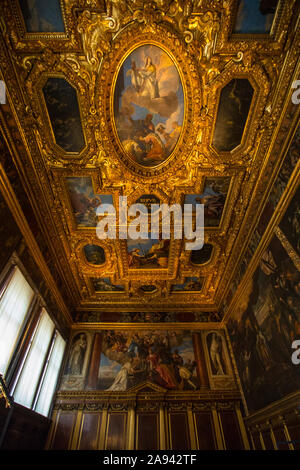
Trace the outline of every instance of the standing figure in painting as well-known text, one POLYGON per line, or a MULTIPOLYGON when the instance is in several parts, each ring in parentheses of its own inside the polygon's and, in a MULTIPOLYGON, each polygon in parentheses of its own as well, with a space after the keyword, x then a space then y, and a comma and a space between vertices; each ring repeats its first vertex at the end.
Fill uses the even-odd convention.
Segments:
POLYGON ((80 375, 82 372, 83 365, 86 348, 87 346, 85 334, 80 334, 78 340, 74 341, 71 349, 69 362, 68 367, 68 373, 72 375, 80 375))
POLYGON ((147 56, 144 68, 137 69, 135 61, 132 61, 132 68, 128 72, 131 76, 131 80, 132 84, 137 92, 142 96, 149 97, 152 99, 159 98, 158 82, 156 76, 156 68, 152 61, 151 57, 147 56))
POLYGON ((225 375, 221 361, 222 347, 222 342, 220 346, 220 342, 219 339, 216 333, 213 333, 210 348, 210 355, 212 363, 216 371, 216 375, 225 375))

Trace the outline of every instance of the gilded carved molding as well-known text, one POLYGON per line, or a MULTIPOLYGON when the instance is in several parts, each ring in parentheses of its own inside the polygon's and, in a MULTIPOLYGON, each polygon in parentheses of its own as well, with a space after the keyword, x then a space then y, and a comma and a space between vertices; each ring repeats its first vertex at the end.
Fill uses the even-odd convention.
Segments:
POLYGON ((295 1, 280 4, 270 37, 242 37, 231 33, 238 3, 234 0, 187 2, 178 0, 134 1, 117 0, 106 2, 75 0, 62 3, 65 33, 26 33, 17 2, 4 1, 2 30, 1 71, 7 84, 9 106, 26 151, 19 156, 19 168, 24 167, 23 178, 28 178, 32 197, 40 202, 36 210, 43 221, 43 228, 68 288, 72 304, 86 310, 98 306, 99 310, 116 307, 124 312, 132 308, 186 310, 193 308, 215 310, 219 308, 228 288, 238 259, 245 247, 247 237, 251 232, 258 208, 278 157, 270 147, 274 131, 279 133, 279 124, 286 101, 285 88, 278 86, 290 80, 295 70, 299 33, 293 31, 292 17, 295 1), (231 177, 231 183, 220 226, 206 228, 205 243, 213 244, 214 250, 210 261, 202 266, 195 266, 179 240, 171 240, 168 265, 160 270, 129 269, 126 245, 122 240, 98 240, 94 229, 77 227, 64 177, 91 177, 96 193, 111 194, 116 204, 120 195, 127 195, 130 204, 144 194, 154 194, 164 203, 182 203, 185 194, 202 193, 206 177, 231 177), (146 168, 129 160, 118 144, 114 130, 111 113, 116 71, 129 52, 143 44, 157 45, 169 54, 178 70, 183 84, 186 110, 182 134, 173 154, 161 165, 146 168), (57 145, 42 90, 49 77, 62 77, 75 89, 86 145, 80 152, 68 153, 57 145), (253 88, 254 94, 240 145, 230 152, 218 151, 212 143, 221 92, 234 79, 247 79, 253 88), (94 277, 109 277, 113 283, 125 285, 123 293, 96 293, 90 279, 94 277), (205 277, 201 292, 172 293, 172 285, 194 276, 205 277), (104 248, 106 263, 96 267, 88 263, 82 249, 91 242, 104 248), (151 294, 142 292, 141 287, 149 283, 155 287, 151 294))

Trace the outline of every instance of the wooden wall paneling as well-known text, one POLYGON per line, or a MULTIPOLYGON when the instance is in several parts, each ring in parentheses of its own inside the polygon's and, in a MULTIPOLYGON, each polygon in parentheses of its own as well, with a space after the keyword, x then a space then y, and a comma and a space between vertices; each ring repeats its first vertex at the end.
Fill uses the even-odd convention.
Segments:
POLYGON ((272 440, 271 433, 269 429, 266 430, 262 432, 262 436, 264 441, 266 451, 267 450, 274 450, 274 445, 272 440))
POLYGON ((226 449, 227 450, 243 450, 244 446, 242 438, 238 420, 236 414, 234 410, 226 411, 221 410, 220 413, 220 418, 226 449))
POLYGON ((300 422, 296 423, 292 423, 288 425, 288 428, 291 439, 293 441, 293 445, 295 450, 300 450, 300 422))
POLYGON ((102 411, 101 417, 101 421, 99 434, 98 447, 99 450, 104 450, 105 448, 106 438, 106 434, 108 415, 108 410, 106 406, 102 411))
POLYGON ((236 414, 238 422, 239 428, 241 435, 241 436, 245 450, 250 450, 250 445, 247 432, 240 408, 236 406, 236 414))
POLYGON ((166 450, 167 448, 167 431, 166 414, 167 410, 162 406, 160 406, 159 409, 159 425, 160 445, 160 450, 166 450))
POLYGON ((156 412, 146 413, 148 412, 138 412, 136 416, 136 450, 159 450, 160 445, 159 414, 156 412))
POLYGON ((135 437, 136 427, 135 410, 134 406, 129 406, 128 409, 127 426, 126 449, 129 450, 134 450, 135 446, 135 437))
POLYGON ((286 437, 286 435, 283 427, 276 427, 278 428, 274 428, 273 432, 275 437, 278 450, 289 450, 289 444, 285 441, 289 440, 286 437))
POLYGON ((80 410, 78 410, 76 418, 74 427, 73 434, 70 447, 71 450, 75 450, 78 448, 79 442, 80 432, 83 412, 81 408, 80 410))
POLYGON ((66 412, 62 411, 57 414, 55 428, 51 448, 54 450, 66 450, 70 448, 71 441, 72 437, 77 414, 76 412, 66 412))
POLYGON ((127 417, 127 413, 123 412, 122 413, 116 412, 109 412, 108 415, 107 427, 105 445, 105 450, 124 450, 126 447, 126 433, 127 417))
POLYGON ((82 416, 81 426, 78 447, 79 450, 98 450, 98 444, 102 415, 100 412, 84 412, 82 416))
POLYGON ((210 411, 201 412, 195 412, 194 415, 196 433, 197 445, 198 450, 213 450, 217 449, 216 437, 215 436, 213 419, 212 414, 210 411))
POLYGON ((214 426, 215 433, 217 445, 217 449, 220 450, 224 450, 225 446, 224 445, 224 440, 222 432, 221 424, 218 412, 214 406, 212 409, 212 414, 214 426))
POLYGON ((254 445, 254 450, 262 450, 262 445, 260 437, 260 433, 258 432, 253 432, 252 435, 252 437, 254 445))
POLYGON ((170 447, 171 450, 191 450, 188 421, 188 417, 186 412, 174 412, 170 411, 169 414, 169 425, 170 447))

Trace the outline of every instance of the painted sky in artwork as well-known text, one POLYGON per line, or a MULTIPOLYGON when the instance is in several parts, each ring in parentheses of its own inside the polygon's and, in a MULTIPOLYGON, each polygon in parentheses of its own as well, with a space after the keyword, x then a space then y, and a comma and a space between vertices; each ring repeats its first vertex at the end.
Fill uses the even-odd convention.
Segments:
POLYGON ((19 0, 20 5, 26 26, 27 32, 64 32, 64 26, 60 4, 60 0, 19 0))

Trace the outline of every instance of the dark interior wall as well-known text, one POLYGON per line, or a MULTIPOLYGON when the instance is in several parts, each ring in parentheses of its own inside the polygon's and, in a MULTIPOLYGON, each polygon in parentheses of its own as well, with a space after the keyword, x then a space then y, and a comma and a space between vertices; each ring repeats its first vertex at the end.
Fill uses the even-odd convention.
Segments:
MULTIPOLYGON (((51 421, 47 418, 15 403, 7 431, 2 446, 2 450, 37 450, 44 449, 45 444, 51 421)), ((5 402, 3 398, 0 402, 0 436, 9 412, 9 408, 5 408, 5 402)))
POLYGON ((278 227, 275 227, 272 239, 263 253, 258 266, 253 276, 249 281, 238 307, 229 320, 228 329, 231 339, 239 373, 248 406, 250 412, 258 410, 290 393, 297 391, 300 387, 300 366, 292 363, 292 345, 293 341, 300 338, 300 280, 299 263, 300 247, 299 243, 300 235, 299 215, 300 211, 300 188, 295 193, 278 227))

